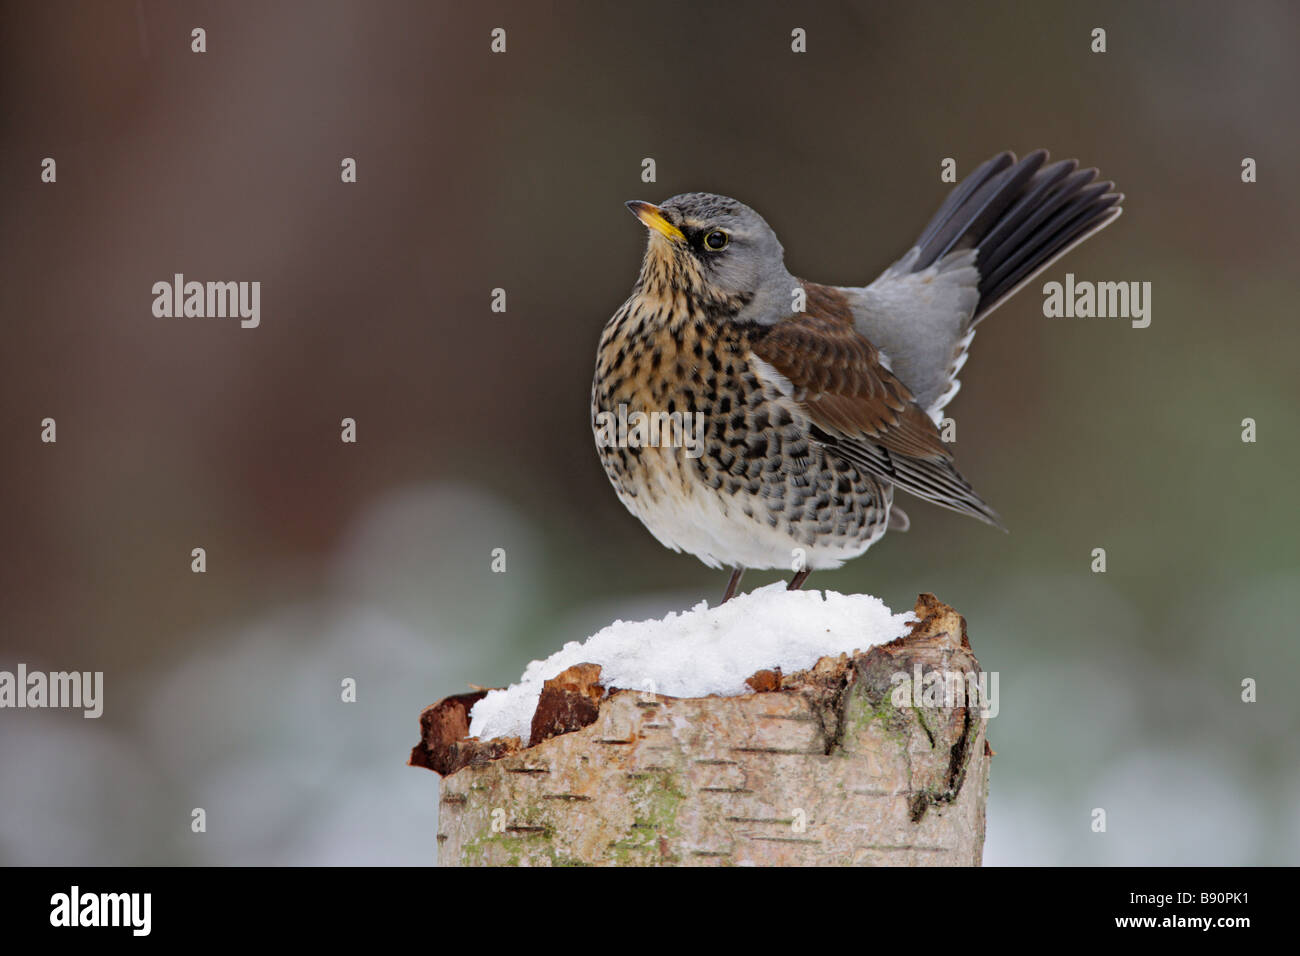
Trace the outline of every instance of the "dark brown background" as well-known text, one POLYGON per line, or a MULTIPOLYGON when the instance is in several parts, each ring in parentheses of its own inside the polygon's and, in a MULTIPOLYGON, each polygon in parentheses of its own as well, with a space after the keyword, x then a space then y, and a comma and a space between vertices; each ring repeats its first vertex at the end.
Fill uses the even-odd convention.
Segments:
POLYGON ((672 4, 148 3, 6 3, 0 35, 3 333, 0 349, 0 666, 106 671, 106 716, 0 711, 0 861, 12 863, 261 862, 420 862, 432 859, 436 779, 401 765, 421 706, 471 683, 508 683, 528 662, 616 617, 647 616, 719 596, 724 576, 664 550, 620 507, 597 464, 586 418, 595 339, 633 282, 645 236, 621 203, 710 189, 750 202, 778 229, 794 273, 828 283, 866 282, 908 246, 944 194, 938 163, 951 155, 963 174, 996 150, 1045 147, 1099 166, 1129 197, 1119 223, 1054 268, 1051 278, 1151 281, 1155 318, 1145 331, 1116 320, 1043 319, 1040 287, 1027 289, 980 330, 955 404, 960 466, 1013 529, 1011 536, 915 503, 912 529, 813 585, 878 594, 899 610, 928 589, 966 614, 983 665, 1001 674, 988 862, 1248 863, 1297 861, 1297 559, 1296 454, 1297 10, 1289 4, 885 5, 672 4), (261 280, 263 322, 153 318, 151 285, 178 271, 195 280, 261 280), (1260 679, 1260 703, 1239 703, 1241 678, 1260 679), (339 704, 339 680, 359 680, 359 703, 339 704), (339 443, 342 417, 358 419, 359 444, 339 443), (1088 52, 1092 27, 1108 29, 1109 53, 1088 52), (209 833, 189 833, 190 808, 207 809, 209 833), (339 183, 342 157, 358 159, 359 183, 339 183), (507 548, 509 573, 488 573, 492 548, 507 548), (508 29, 508 53, 488 53, 494 26, 508 29), (58 444, 39 443, 43 417, 58 419, 58 444), (489 312, 490 289, 508 289, 508 313, 489 312), (1259 183, 1240 183, 1242 157, 1259 161, 1259 183), (792 27, 808 30, 808 54, 789 52, 792 27), (1091 808, 1107 808, 1109 832, 1089 832, 1091 808), (1092 548, 1107 548, 1109 572, 1089 573, 1092 548), (58 184, 39 182, 43 157, 58 160, 58 184), (192 27, 207 28, 208 53, 190 53, 192 27), (188 570, 195 546, 208 549, 207 575, 188 570), (1258 444, 1239 441, 1245 416, 1259 421, 1258 444), (657 159, 658 183, 639 181, 644 156, 657 159))

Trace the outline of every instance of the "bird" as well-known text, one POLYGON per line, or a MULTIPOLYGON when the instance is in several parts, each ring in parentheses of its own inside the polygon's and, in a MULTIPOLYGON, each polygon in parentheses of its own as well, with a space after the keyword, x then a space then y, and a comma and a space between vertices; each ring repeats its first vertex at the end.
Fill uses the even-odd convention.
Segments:
POLYGON ((1000 518, 960 473, 939 429, 979 323, 1051 264, 1121 215, 1123 194, 1073 159, 1050 163, 1046 149, 1018 158, 1008 150, 982 163, 953 188, 912 246, 867 286, 828 286, 792 276, 776 233, 756 210, 726 196, 700 192, 682 193, 656 205, 639 199, 625 204, 649 231, 646 249, 632 293, 609 319, 599 339, 591 398, 592 426, 600 461, 619 499, 664 546, 731 573, 722 602, 733 599, 746 569, 789 569, 789 590, 799 590, 812 570, 833 569, 864 553, 889 531, 907 531, 911 520, 895 501, 896 490, 1006 530, 1000 518))

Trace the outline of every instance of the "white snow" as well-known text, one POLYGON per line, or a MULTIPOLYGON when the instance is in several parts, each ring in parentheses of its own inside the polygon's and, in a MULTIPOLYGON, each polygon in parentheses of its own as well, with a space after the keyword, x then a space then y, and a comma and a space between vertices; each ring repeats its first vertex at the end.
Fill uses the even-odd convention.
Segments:
POLYGON ((646 690, 674 697, 733 696, 752 692, 744 681, 757 671, 779 667, 786 674, 811 667, 821 657, 861 651, 904 635, 913 613, 894 614, 877 597, 814 591, 787 591, 781 581, 711 608, 703 601, 689 611, 670 614, 662 620, 633 622, 616 621, 583 642, 572 641, 543 661, 531 661, 518 683, 489 693, 472 708, 469 735, 483 739, 518 736, 527 746, 531 722, 543 683, 574 664, 586 662, 600 664, 603 687, 646 690))

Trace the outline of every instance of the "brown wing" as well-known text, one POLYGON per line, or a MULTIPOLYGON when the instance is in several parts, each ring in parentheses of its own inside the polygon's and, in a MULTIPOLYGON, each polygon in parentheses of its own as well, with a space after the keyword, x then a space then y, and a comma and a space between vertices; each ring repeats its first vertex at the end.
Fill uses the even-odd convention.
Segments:
POLYGON ((919 497, 1001 527, 999 519, 957 471, 932 419, 915 403, 909 389, 886 368, 876 347, 854 329, 849 303, 839 291, 806 282, 806 311, 773 325, 751 340, 752 353, 790 382, 790 399, 810 418, 816 439, 829 451, 919 497))

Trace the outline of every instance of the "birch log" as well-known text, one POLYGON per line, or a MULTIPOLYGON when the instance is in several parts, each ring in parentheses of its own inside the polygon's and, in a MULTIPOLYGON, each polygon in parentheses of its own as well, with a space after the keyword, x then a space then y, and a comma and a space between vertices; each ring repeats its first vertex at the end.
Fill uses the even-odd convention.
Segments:
POLYGON ((755 692, 742 696, 683 699, 626 690, 604 691, 596 664, 578 665, 548 683, 533 721, 532 747, 515 738, 482 741, 466 737, 469 709, 484 692, 449 698, 421 714, 422 737, 409 762, 443 774, 437 840, 440 865, 977 865, 981 863, 990 757, 980 703, 969 693, 980 670, 959 614, 926 593, 917 600, 917 622, 905 637, 851 657, 823 658, 810 670, 788 675, 763 670, 748 680, 755 692))

